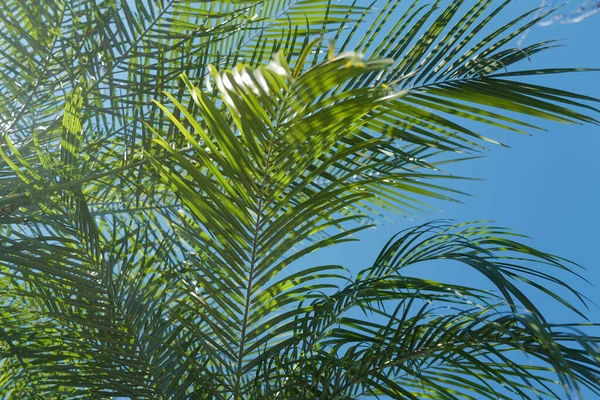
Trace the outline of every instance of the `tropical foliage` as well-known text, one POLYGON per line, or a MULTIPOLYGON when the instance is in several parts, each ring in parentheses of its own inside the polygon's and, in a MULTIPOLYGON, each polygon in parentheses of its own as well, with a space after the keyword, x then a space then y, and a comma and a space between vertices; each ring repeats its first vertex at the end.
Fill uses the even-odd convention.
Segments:
POLYGON ((357 273, 338 265, 306 265, 307 254, 354 239, 354 234, 379 222, 385 213, 415 213, 431 199, 453 200, 452 176, 443 173, 444 164, 473 158, 489 139, 480 133, 487 125, 521 133, 538 129, 531 118, 562 123, 595 123, 595 99, 527 82, 527 76, 577 71, 562 69, 523 70, 519 62, 556 45, 549 41, 512 49, 513 40, 546 16, 534 11, 510 20, 509 1, 377 2, 372 5, 324 0, 201 1, 151 0, 6 0, 0 7, 1 242, 0 247, 0 393, 7 399, 111 398, 152 399, 343 399, 370 397, 458 399, 574 398, 584 391, 600 394, 599 338, 586 335, 587 323, 552 323, 529 297, 535 291, 572 310, 575 321, 584 319, 582 294, 553 275, 556 270, 576 271, 578 267, 561 258, 535 250, 509 230, 480 223, 454 225, 440 220, 403 231, 386 243, 374 262, 357 273), (498 290, 491 291, 422 279, 405 273, 405 267, 434 260, 451 260, 484 275, 498 290), (572 304, 555 293, 572 293, 572 304))

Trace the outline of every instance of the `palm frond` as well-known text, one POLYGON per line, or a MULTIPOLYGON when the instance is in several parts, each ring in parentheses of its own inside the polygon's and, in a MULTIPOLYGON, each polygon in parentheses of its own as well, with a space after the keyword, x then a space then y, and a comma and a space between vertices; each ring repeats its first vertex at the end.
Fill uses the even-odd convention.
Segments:
MULTIPOLYGON (((312 310, 296 324, 294 339, 288 346, 265 358, 261 379, 283 380, 272 386, 285 393, 282 397, 353 398, 364 396, 388 395, 394 398, 522 398, 526 399, 571 397, 580 394, 580 384, 598 394, 598 337, 584 335, 583 330, 596 325, 586 323, 552 324, 525 298, 510 280, 521 280, 577 313, 584 300, 579 293, 543 270, 550 268, 562 268, 574 274, 572 267, 559 258, 536 251, 516 241, 513 234, 504 229, 480 224, 450 225, 444 222, 435 222, 401 232, 388 243, 371 267, 360 272, 354 282, 331 295, 323 295, 312 302, 312 310), (405 268, 419 263, 443 259, 454 260, 485 274, 498 289, 498 294, 445 283, 418 279, 405 274, 405 268), (572 291, 580 304, 567 303, 552 292, 552 285, 563 286, 572 291), (551 378, 554 373, 558 373, 559 383, 551 378), (364 318, 356 318, 357 313, 364 313, 364 318), (526 275, 536 276, 535 283, 526 275), (513 296, 521 300, 517 305, 513 296)), ((268 392, 269 397, 278 398, 276 393, 268 392)))
POLYGON ((519 69, 519 62, 555 45, 546 41, 521 50, 510 49, 510 42, 536 22, 526 15, 498 24, 508 2, 454 0, 448 7, 380 1, 369 7, 327 0, 195 1, 153 0, 117 1, 7 1, 0 7, 0 238, 0 325, 0 394, 17 398, 109 398, 118 396, 138 399, 353 398, 386 394, 394 398, 533 398, 538 395, 573 398, 582 386, 599 393, 597 339, 582 332, 588 324, 551 324, 528 293, 537 290, 583 317, 584 296, 552 275, 555 270, 574 271, 566 260, 527 247, 506 230, 476 224, 452 227, 437 222, 402 232, 387 244, 373 266, 351 279, 343 265, 315 265, 293 269, 311 253, 354 239, 354 234, 374 225, 387 211, 406 214, 427 206, 431 199, 457 200, 444 164, 469 159, 490 139, 478 132, 477 125, 523 132, 538 127, 522 115, 565 123, 596 123, 596 99, 527 82, 527 76, 579 71, 575 69, 519 69), (430 260, 455 260, 486 276, 497 292, 405 276, 405 267, 430 260), (560 299, 554 289, 570 293, 578 304, 560 299), (522 362, 518 352, 535 360, 532 365, 522 362))

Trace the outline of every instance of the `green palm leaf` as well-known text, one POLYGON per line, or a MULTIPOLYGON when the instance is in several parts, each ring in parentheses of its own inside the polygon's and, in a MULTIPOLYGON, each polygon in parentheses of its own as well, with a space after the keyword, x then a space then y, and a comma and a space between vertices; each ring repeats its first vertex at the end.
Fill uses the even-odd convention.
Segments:
POLYGON ((369 8, 349 2, 278 0, 216 2, 167 0, 40 2, 10 1, 0 6, 0 158, 0 292, 0 392, 5 398, 264 399, 313 398, 326 399, 389 395, 393 398, 574 398, 583 388, 600 393, 597 338, 588 334, 591 323, 555 324, 540 312, 530 293, 538 292, 585 318, 583 294, 555 277, 553 271, 576 272, 567 260, 532 249, 507 230, 481 224, 451 226, 440 221, 403 231, 389 241, 373 265, 352 278, 343 265, 303 265, 309 254, 356 238, 355 234, 378 223, 387 212, 415 213, 435 199, 458 200, 443 165, 473 158, 489 139, 479 132, 482 126, 524 132, 538 127, 522 116, 564 123, 596 123, 596 99, 527 82, 527 76, 580 71, 576 69, 519 70, 518 62, 555 46, 547 41, 518 51, 507 46, 536 22, 531 13, 497 24, 508 2, 454 0, 447 7, 382 1, 369 8), (406 276, 407 266, 434 260, 456 260, 488 278, 495 292, 406 276), (562 300, 555 290, 570 293, 577 303, 562 300), (499 29, 483 34, 492 21, 499 29))

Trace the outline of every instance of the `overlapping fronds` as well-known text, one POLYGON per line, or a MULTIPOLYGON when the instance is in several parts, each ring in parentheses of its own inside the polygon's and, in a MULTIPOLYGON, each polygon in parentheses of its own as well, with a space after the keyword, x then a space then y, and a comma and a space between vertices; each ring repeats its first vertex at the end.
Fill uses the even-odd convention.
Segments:
POLYGON ((289 346, 264 362, 261 378, 275 377, 269 395, 279 399, 277 392, 285 393, 284 398, 359 398, 363 396, 387 395, 393 398, 466 398, 512 399, 561 398, 565 396, 554 379, 554 372, 569 396, 578 396, 583 385, 598 394, 598 338, 584 336, 581 329, 594 324, 551 324, 524 296, 518 287, 520 282, 530 290, 536 288, 555 298, 553 291, 566 284, 552 277, 553 269, 573 269, 564 260, 535 250, 517 241, 518 237, 508 230, 479 223, 454 226, 442 221, 426 224, 400 233, 387 244, 371 267, 360 272, 354 281, 334 294, 316 299, 306 317, 297 321, 293 337, 289 346), (403 271, 413 265, 436 260, 452 260, 463 264, 486 276, 498 289, 499 296, 491 292, 413 277, 403 271), (521 298, 518 305, 510 300, 512 296, 521 298))
POLYGON ((599 393, 597 338, 586 336, 584 324, 555 325, 539 312, 528 293, 537 290, 583 317, 580 306, 561 299, 553 289, 559 288, 585 304, 578 291, 553 277, 552 269, 573 270, 567 261, 526 247, 503 229, 478 225, 450 227, 438 222, 400 233, 386 245, 373 266, 352 277, 343 265, 302 265, 307 254, 354 239, 353 234, 376 223, 384 212, 413 213, 433 199, 455 200, 457 196, 442 169, 444 163, 470 158, 487 140, 477 126, 499 127, 519 132, 536 128, 529 117, 566 123, 595 123, 594 99, 525 82, 528 75, 567 72, 575 70, 521 70, 516 63, 554 45, 550 41, 519 50, 509 48, 512 40, 532 25, 527 15, 497 24, 509 2, 452 0, 446 7, 383 1, 369 7, 327 0, 199 1, 147 0, 125 1, 11 1, 0 6, 0 183, 0 294, 0 392, 6 398, 130 398, 134 399, 351 398, 386 395, 396 398, 523 398, 575 396, 582 386, 599 393), (456 260, 489 278, 496 292, 420 279, 404 274, 404 267, 430 260, 456 260))

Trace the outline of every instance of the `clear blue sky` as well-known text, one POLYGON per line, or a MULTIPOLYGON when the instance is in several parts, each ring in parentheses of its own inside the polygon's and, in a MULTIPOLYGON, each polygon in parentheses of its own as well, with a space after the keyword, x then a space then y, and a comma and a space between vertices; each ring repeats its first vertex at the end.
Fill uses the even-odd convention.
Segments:
MULTIPOLYGON (((600 259, 597 254, 600 244, 600 127, 592 125, 579 126, 543 123, 548 132, 534 132, 534 136, 529 137, 508 132, 494 131, 493 136, 512 148, 491 147, 486 158, 462 164, 454 173, 485 178, 484 182, 460 182, 456 187, 475 196, 465 199, 465 204, 440 204, 444 214, 424 216, 425 219, 447 217, 461 221, 490 219, 532 237, 530 244, 542 250, 563 256, 586 267, 585 277, 595 286, 590 286, 582 282, 578 287, 600 306, 600 259)), ((550 39, 564 39, 565 46, 536 55, 525 68, 578 67, 600 68, 600 13, 579 23, 569 24, 555 24, 532 28, 523 45, 550 39)), ((600 98, 600 72, 554 75, 538 82, 600 98)), ((555 322, 567 321, 572 315, 550 304, 548 308, 555 322)), ((538 4, 538 0, 521 0, 510 10, 516 14, 538 4)), ((600 308, 593 306, 589 314, 592 320, 600 322, 600 308)), ((396 228, 390 226, 375 234, 386 236, 396 228)), ((401 220, 397 225, 406 224, 401 220)))
MULTIPOLYGON (((566 125, 543 121, 541 125, 548 131, 536 131, 530 136, 488 128, 482 133, 510 146, 506 148, 491 145, 484 158, 455 165, 450 171, 455 175, 482 178, 484 181, 454 181, 452 187, 473 195, 460 198, 464 203, 430 202, 440 210, 411 216, 412 220, 396 215, 387 215, 393 222, 385 221, 383 226, 365 231, 359 235, 361 242, 346 244, 322 255, 328 261, 342 263, 356 271, 372 261, 389 238, 400 230, 433 219, 453 219, 458 221, 491 220, 532 238, 527 243, 541 250, 565 257, 586 267, 585 276, 594 286, 575 281, 578 287, 600 306, 600 261, 597 250, 600 246, 600 146, 600 125, 566 125)), ((565 46, 535 55, 522 69, 537 69, 555 67, 579 67, 600 68, 600 13, 579 23, 571 24, 554 24, 532 28, 523 46, 544 40, 561 39, 565 46)), ((600 98, 600 71, 547 76, 534 82, 600 98)), ((520 0, 504 16, 514 17, 539 4, 536 0, 520 0)), ((434 267, 426 272, 434 274, 437 279, 453 279, 458 273, 434 267)), ((600 322, 600 307, 592 307, 590 314, 592 319, 600 322)), ((554 314, 555 319, 568 318, 569 314, 554 314)), ((474 282, 485 282, 472 275, 474 282)), ((531 119, 534 124, 540 121, 531 119)))
MULTIPOLYGON (((569 279, 594 302, 600 306, 600 234, 600 136, 600 127, 591 125, 581 126, 544 123, 547 132, 535 132, 533 137, 495 130, 481 132, 510 146, 510 148, 491 147, 485 158, 465 163, 451 169, 454 174, 482 178, 486 181, 455 182, 454 188, 471 193, 473 197, 463 198, 464 204, 434 203, 444 212, 417 215, 413 222, 398 216, 389 216, 394 222, 385 222, 384 226, 363 232, 360 236, 362 242, 343 245, 317 256, 318 261, 340 263, 356 271, 370 265, 385 242, 395 233, 409 226, 433 219, 450 218, 458 221, 493 220, 499 225, 511 228, 533 238, 527 243, 539 249, 568 258, 586 267, 584 275, 594 286, 569 279)), ((560 67, 600 67, 600 13, 578 23, 566 24, 555 23, 547 26, 533 28, 522 45, 550 39, 564 39, 565 46, 536 55, 524 69, 560 67)), ((552 76, 536 82, 600 98, 600 72, 552 76)), ((485 284, 485 280, 464 268, 457 268, 452 264, 432 264, 413 269, 411 273, 444 281, 459 282, 470 285, 485 284)), ((577 320, 575 316, 542 296, 532 296, 540 301, 540 308, 548 313, 553 323, 577 320)), ((517 0, 504 16, 514 17, 538 5, 539 0, 517 0)), ((593 306, 588 313, 592 321, 600 322, 600 308, 593 306)))

